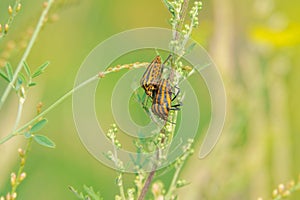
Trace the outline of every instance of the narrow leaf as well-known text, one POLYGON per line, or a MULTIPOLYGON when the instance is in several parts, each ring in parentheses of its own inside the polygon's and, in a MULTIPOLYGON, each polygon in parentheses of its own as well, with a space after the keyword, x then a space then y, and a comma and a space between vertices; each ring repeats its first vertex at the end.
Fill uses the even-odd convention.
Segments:
POLYGON ((34 78, 40 75, 41 74, 42 74, 49 64, 49 63, 47 60, 45 63, 38 67, 36 71, 33 73, 32 78, 34 78))
POLYGON ((175 11, 173 5, 167 0, 163 0, 163 2, 168 9, 170 13, 174 16, 175 16, 175 11))
POLYGON ((35 71, 32 76, 32 78, 34 78, 42 74, 42 71, 35 71))
POLYGON ((24 68, 24 69, 28 77, 32 76, 31 75, 31 71, 26 61, 23 62, 24 68))
POLYGON ((13 78, 13 70, 11 65, 9 64, 11 63, 6 63, 5 67, 6 69, 6 71, 10 82, 13 78))
POLYGON ((47 137, 43 135, 35 135, 33 136, 35 141, 39 144, 43 146, 51 148, 55 148, 55 146, 56 146, 54 142, 47 137))
POLYGON ((43 119, 39 121, 35 124, 34 124, 30 130, 30 133, 32 133, 36 132, 40 130, 45 126, 48 121, 47 119, 43 119))
POLYGON ((102 200, 102 199, 99 192, 96 193, 92 187, 88 187, 85 185, 83 186, 86 193, 94 200, 102 200))
POLYGON ((189 54, 194 48, 196 45, 196 43, 192 43, 191 45, 187 47, 185 54, 189 54))
POLYGON ((76 189, 71 186, 68 186, 69 190, 73 192, 77 198, 82 199, 80 200, 84 200, 85 199, 83 194, 81 192, 79 193, 76 189))
POLYGON ((36 85, 38 83, 32 82, 28 84, 28 87, 32 87, 36 85))
POLYGON ((0 76, 8 82, 10 82, 9 78, 8 77, 5 72, 0 69, 0 76))

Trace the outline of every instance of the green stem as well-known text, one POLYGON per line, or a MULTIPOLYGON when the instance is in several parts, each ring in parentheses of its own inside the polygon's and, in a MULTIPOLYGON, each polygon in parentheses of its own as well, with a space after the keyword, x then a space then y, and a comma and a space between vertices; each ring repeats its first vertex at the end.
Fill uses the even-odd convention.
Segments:
POLYGON ((12 86, 16 80, 18 76, 18 74, 21 70, 23 66, 24 61, 26 60, 32 48, 43 25, 44 21, 51 6, 54 0, 48 0, 46 8, 44 10, 41 15, 37 25, 30 40, 24 53, 17 67, 12 80, 8 85, 2 96, 0 100, 0 109, 1 109, 12 88, 12 86))
POLYGON ((177 182, 180 172, 181 171, 186 159, 187 159, 188 155, 189 154, 183 154, 185 155, 181 158, 182 160, 179 166, 178 165, 174 174, 173 178, 168 191, 165 197, 165 200, 171 200, 172 194, 174 194, 174 190, 175 191, 177 187, 176 186, 177 182))
MULTIPOLYGON (((13 132, 6 136, 4 138, 0 140, 0 144, 2 144, 9 140, 10 139, 15 136, 18 135, 22 134, 21 131, 22 131, 37 120, 45 115, 61 103, 67 98, 71 95, 76 91, 82 87, 108 74, 112 72, 116 72, 122 69, 128 68, 129 65, 124 65, 122 66, 116 67, 109 71, 102 72, 101 75, 98 74, 94 76, 83 82, 65 94, 61 97, 55 102, 50 106, 34 118, 18 129, 13 131, 13 132)), ((131 64, 130 67, 135 68, 139 68, 145 66, 146 66, 150 63, 133 63, 135 64, 131 64)))
MULTIPOLYGON (((123 175, 122 177, 123 172, 122 172, 123 170, 119 163, 120 159, 119 161, 117 149, 116 145, 114 145, 113 150, 114 148, 114 161, 115 165, 118 169, 118 170, 122 171, 119 174, 118 178, 118 182, 117 182, 120 192, 120 193, 122 200, 126 200, 126 198, 123 185, 123 175)), ((115 138, 113 136, 112 139, 112 143, 115 144, 115 138)))
MULTIPOLYGON (((86 85, 98 79, 98 75, 96 76, 94 76, 80 84, 76 87, 72 89, 61 97, 59 99, 46 109, 34 118, 28 122, 20 128, 12 133, 13 135, 17 135, 18 133, 22 131, 34 122, 45 115, 61 103, 67 98, 71 95, 77 90, 86 85)), ((0 143, 1 145, 1 140, 0 143)))
POLYGON ((16 182, 13 186, 11 192, 11 194, 14 194, 16 192, 17 188, 21 182, 20 179, 22 173, 23 173, 26 162, 26 160, 32 144, 33 138, 29 138, 31 139, 28 139, 28 142, 26 147, 24 151, 25 152, 24 154, 24 158, 23 156, 24 161, 21 161, 21 162, 16 178, 16 182))
MULTIPOLYGON (((6 24, 7 24, 9 28, 10 26, 13 22, 15 18, 15 15, 16 17, 18 11, 17 10, 18 4, 22 1, 20 0, 16 0, 14 5, 13 8, 13 12, 8 19, 6 24)), ((1 32, 0 33, 1 34, 0 37, 0 42, 7 34, 7 32, 5 31, 3 31, 2 35, 1 32)))
POLYGON ((176 170, 171 183, 168 192, 165 197, 165 200, 167 200, 171 199, 172 195, 176 189, 176 183, 178 179, 179 175, 180 172, 183 165, 183 162, 176 170))
POLYGON ((93 77, 82 83, 76 87, 71 90, 61 97, 59 99, 46 109, 35 117, 20 128, 16 130, 15 130, 11 133, 2 139, 0 140, 0 144, 2 144, 4 143, 13 137, 17 135, 22 131, 28 127, 30 125, 41 117, 42 117, 61 103, 68 97, 73 94, 76 90, 89 83, 97 79, 99 77, 97 76, 93 76, 93 77))
POLYGON ((25 99, 21 97, 20 96, 18 110, 16 119, 13 129, 14 132, 16 130, 19 124, 21 117, 23 109, 23 107, 25 99))

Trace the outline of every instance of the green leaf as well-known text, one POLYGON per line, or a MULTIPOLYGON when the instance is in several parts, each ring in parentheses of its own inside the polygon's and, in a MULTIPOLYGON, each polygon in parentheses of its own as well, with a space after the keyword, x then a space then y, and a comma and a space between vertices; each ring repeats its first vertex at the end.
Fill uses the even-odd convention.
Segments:
POLYGON ((10 82, 9 78, 8 77, 5 72, 1 69, 0 70, 0 76, 8 82, 10 82))
POLYGON ((36 71, 33 73, 32 78, 34 78, 42 74, 49 64, 49 63, 47 60, 45 63, 38 67, 36 71))
POLYGON ((7 75, 10 82, 12 81, 13 77, 13 70, 11 65, 9 65, 11 64, 7 62, 5 66, 7 75))
POLYGON ((26 132, 24 133, 23 134, 26 139, 32 138, 30 137, 34 136, 29 132, 26 132))
POLYGON ((80 194, 78 191, 71 186, 68 186, 69 190, 71 190, 76 196, 78 198, 82 200, 84 200, 85 199, 81 191, 80 194))
POLYGON ((189 54, 194 48, 196 45, 196 43, 192 43, 191 45, 187 47, 185 54, 189 54))
POLYGON ((85 185, 83 186, 86 193, 94 200, 103 200, 101 197, 99 192, 96 193, 92 187, 88 187, 85 185))
POLYGON ((163 0, 163 2, 168 9, 170 13, 174 16, 175 16, 175 10, 172 4, 167 0, 163 0))
POLYGON ((34 82, 32 82, 28 84, 28 87, 32 87, 38 84, 34 82))
POLYGON ((47 137, 43 135, 35 135, 33 136, 35 141, 39 144, 43 146, 51 148, 55 148, 55 146, 56 146, 54 142, 47 137))
POLYGON ((30 133, 32 133, 36 132, 40 130, 45 126, 48 121, 47 119, 43 119, 39 121, 35 124, 34 124, 30 130, 30 133))
POLYGON ((26 86, 27 81, 24 74, 21 72, 18 74, 18 79, 19 77, 22 81, 22 84, 23 82, 26 86))
POLYGON ((15 90, 18 91, 19 91, 20 88, 23 82, 22 82, 21 78, 18 77, 17 80, 15 87, 15 90))
POLYGON ((28 77, 32 76, 31 75, 31 71, 26 61, 23 62, 24 69, 28 77))

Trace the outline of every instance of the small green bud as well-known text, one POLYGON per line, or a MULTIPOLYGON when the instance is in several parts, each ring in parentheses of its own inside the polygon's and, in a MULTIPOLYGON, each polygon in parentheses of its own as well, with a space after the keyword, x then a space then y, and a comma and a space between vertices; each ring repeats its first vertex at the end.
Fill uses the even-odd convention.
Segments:
POLYGON ((11 186, 14 187, 16 183, 16 174, 15 173, 11 173, 11 186))
POLYGON ((8 32, 9 26, 10 25, 6 24, 4 26, 4 33, 6 34, 8 32))
POLYGON ((26 178, 26 173, 25 172, 21 173, 21 174, 19 178, 20 183, 22 181, 26 178))
POLYGON ((9 5, 8 7, 8 11, 9 15, 12 15, 13 11, 12 7, 9 5))
POLYGON ((20 2, 17 6, 16 11, 17 12, 19 12, 21 9, 21 4, 20 2))

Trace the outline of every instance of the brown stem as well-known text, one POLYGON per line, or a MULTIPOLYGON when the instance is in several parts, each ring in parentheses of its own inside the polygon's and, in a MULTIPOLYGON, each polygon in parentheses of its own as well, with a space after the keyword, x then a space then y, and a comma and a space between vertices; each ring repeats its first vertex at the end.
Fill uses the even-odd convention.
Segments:
POLYGON ((157 166, 155 165, 154 169, 151 171, 146 181, 144 186, 138 199, 139 200, 143 200, 146 195, 147 192, 149 188, 153 178, 156 171, 157 166))
POLYGON ((157 149, 157 153, 156 158, 158 158, 154 161, 153 168, 152 170, 148 176, 146 181, 143 187, 139 197, 138 200, 143 200, 145 197, 147 193, 147 191, 148 191, 153 178, 157 169, 157 163, 159 156, 159 149, 157 149))

